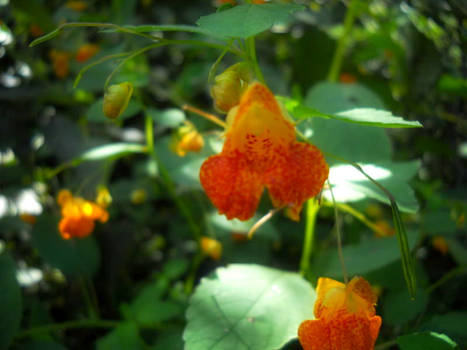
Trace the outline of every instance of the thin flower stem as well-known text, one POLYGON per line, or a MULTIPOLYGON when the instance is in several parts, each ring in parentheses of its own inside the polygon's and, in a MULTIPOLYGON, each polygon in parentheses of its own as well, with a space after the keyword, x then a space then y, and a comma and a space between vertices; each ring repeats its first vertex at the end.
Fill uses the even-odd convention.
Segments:
POLYGON ((87 286, 85 277, 81 276, 78 277, 79 282, 82 292, 86 306, 88 310, 89 316, 92 319, 98 319, 98 312, 96 307, 93 302, 87 286))
POLYGON ((212 114, 207 113, 195 107, 186 104, 182 106, 183 110, 191 112, 205 118, 210 121, 225 129, 227 126, 226 122, 220 119, 216 116, 212 114))
POLYGON ((148 116, 146 116, 145 129, 146 134, 147 150, 148 154, 155 162, 159 170, 160 176, 170 196, 174 202, 177 207, 185 218, 195 238, 198 239, 201 235, 199 226, 191 214, 190 209, 186 205, 184 201, 179 198, 176 192, 175 185, 169 174, 167 170, 160 161, 155 148, 153 140, 154 138, 153 134, 154 132, 154 123, 152 119, 148 116))
POLYGON ((346 268, 345 263, 342 246, 341 222, 341 218, 339 217, 337 204, 336 203, 331 184, 328 178, 328 180, 327 180, 332 199, 334 206, 335 224, 336 228, 337 242, 337 246, 339 258, 341 265, 344 280, 345 284, 347 284, 349 279, 348 277, 348 273, 346 268))
POLYGON ((194 258, 192 264, 189 274, 185 282, 184 289, 186 295, 190 295, 193 290, 195 280, 197 273, 197 272, 202 261, 204 260, 205 256, 201 250, 200 250, 194 258))
POLYGON ((426 291, 429 294, 452 278, 462 274, 467 273, 467 266, 458 266, 445 273, 442 277, 427 288, 426 291))
POLYGON ((348 41, 351 33, 355 18, 356 8, 356 0, 350 0, 347 11, 344 21, 344 27, 342 35, 339 39, 337 45, 332 61, 329 73, 328 74, 327 80, 331 82, 336 82, 338 78, 347 46, 348 41))
POLYGON ((389 348, 395 345, 396 345, 396 340, 392 340, 376 345, 374 349, 377 350, 384 350, 389 348))
POLYGON ((282 209, 284 208, 282 207, 278 207, 280 208, 275 208, 271 210, 265 215, 261 218, 252 226, 247 235, 248 239, 251 239, 256 231, 263 225, 273 217, 276 213, 282 209))
POLYGON ((120 321, 114 320, 90 319, 84 319, 86 320, 71 321, 59 323, 48 324, 36 327, 31 328, 17 333, 15 337, 16 339, 25 338, 39 334, 57 331, 61 331, 69 329, 86 328, 113 328, 117 327, 120 323, 120 321))
POLYGON ((265 80, 258 63, 256 53, 255 41, 254 37, 251 37, 246 39, 246 46, 249 59, 257 79, 262 83, 264 84, 265 80))
POLYGON ((319 210, 319 205, 318 201, 314 198, 307 200, 306 207, 306 218, 305 235, 300 266, 300 274, 306 278, 307 278, 309 271, 309 266, 311 257, 313 250, 314 245, 315 227, 316 222, 317 214, 319 210))
MULTIPOLYGON (((385 236, 386 234, 384 231, 375 224, 368 219, 364 214, 352 207, 347 204, 343 203, 335 203, 335 204, 338 208, 339 209, 351 215, 364 224, 373 231, 377 233, 381 236, 385 236)), ((324 202, 325 205, 329 205, 328 202, 324 202)))

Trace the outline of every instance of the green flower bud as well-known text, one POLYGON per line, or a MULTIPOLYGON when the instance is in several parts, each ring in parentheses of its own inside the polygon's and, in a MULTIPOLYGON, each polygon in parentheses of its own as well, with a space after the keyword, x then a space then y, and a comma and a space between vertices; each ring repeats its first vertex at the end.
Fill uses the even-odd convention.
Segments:
POLYGON ((127 107, 133 92, 133 85, 128 82, 124 82, 124 83, 112 85, 108 88, 104 95, 103 110, 105 116, 109 118, 114 119, 120 116, 124 112, 127 107))

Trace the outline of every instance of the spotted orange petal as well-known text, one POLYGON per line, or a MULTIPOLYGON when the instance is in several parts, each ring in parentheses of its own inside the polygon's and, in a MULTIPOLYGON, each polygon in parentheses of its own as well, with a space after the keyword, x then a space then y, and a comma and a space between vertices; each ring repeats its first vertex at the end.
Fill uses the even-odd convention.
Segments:
POLYGON ((276 158, 276 163, 265 173, 264 182, 269 191, 269 193, 275 207, 285 206, 290 207, 292 216, 297 220, 303 204, 306 200, 319 194, 328 175, 329 169, 321 152, 314 146, 308 144, 297 142, 293 142, 288 149, 284 149, 282 154, 276 158))
POLYGON ((243 155, 238 153, 227 156, 220 154, 209 157, 203 164, 200 170, 200 181, 207 195, 218 209, 220 214, 225 214, 228 220, 235 218, 242 220, 247 220, 253 216, 258 205, 263 189, 260 177, 258 173, 250 171, 247 164, 247 161, 243 155))

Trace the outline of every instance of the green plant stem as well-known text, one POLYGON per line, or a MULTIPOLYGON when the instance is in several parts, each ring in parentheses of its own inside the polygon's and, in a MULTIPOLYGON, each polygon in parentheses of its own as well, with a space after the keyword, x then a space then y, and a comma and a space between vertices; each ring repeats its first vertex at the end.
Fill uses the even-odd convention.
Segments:
POLYGON ((429 294, 452 278, 462 274, 467 273, 467 266, 458 266, 445 273, 442 277, 427 288, 426 291, 429 294))
POLYGON ((93 298, 92 300, 91 294, 88 289, 87 283, 86 282, 86 278, 82 276, 79 276, 78 278, 86 306, 87 307, 90 319, 98 319, 98 314, 97 305, 94 305, 93 298))
MULTIPOLYGON (((347 204, 343 203, 336 203, 336 206, 341 210, 351 215, 364 224, 373 231, 377 233, 382 236, 383 236, 387 235, 381 229, 367 218, 364 214, 352 207, 347 204)), ((324 204, 329 205, 326 201, 324 204)))
POLYGON ((336 82, 338 78, 347 46, 348 41, 351 33, 355 18, 356 6, 357 0, 350 0, 347 11, 344 21, 344 27, 343 32, 340 38, 339 38, 328 75, 327 80, 331 82, 336 82))
POLYGON ((179 210, 186 219, 189 226, 194 236, 194 238, 199 239, 201 235, 200 229, 198 225, 192 215, 190 209, 186 206, 185 202, 180 199, 176 193, 175 185, 168 172, 165 167, 161 163, 154 146, 154 123, 150 116, 146 116, 145 123, 145 129, 147 148, 148 155, 154 160, 157 165, 162 180, 170 196, 179 210))
POLYGON ((315 230, 316 219, 319 209, 319 205, 316 199, 312 198, 307 201, 306 206, 306 221, 304 243, 303 247, 301 260, 300 265, 300 274, 306 278, 307 278, 309 272, 309 268, 310 260, 313 250, 315 230))
POLYGON ((18 332, 15 337, 17 339, 29 337, 38 334, 42 333, 46 333, 56 331, 61 331, 69 329, 84 328, 113 328, 119 325, 120 322, 115 320, 89 319, 84 320, 63 322, 64 323, 58 323, 48 324, 36 327, 31 328, 23 331, 18 332))
POLYGON ((246 47, 250 63, 253 69, 257 79, 262 83, 264 84, 265 82, 264 77, 259 66, 257 59, 256 52, 255 41, 254 37, 251 37, 246 39, 246 47))
POLYGON ((205 256, 202 251, 199 251, 195 256, 193 260, 191 268, 188 276, 185 282, 184 289, 186 295, 190 295, 193 289, 196 276, 198 270, 201 263, 205 257, 205 256))

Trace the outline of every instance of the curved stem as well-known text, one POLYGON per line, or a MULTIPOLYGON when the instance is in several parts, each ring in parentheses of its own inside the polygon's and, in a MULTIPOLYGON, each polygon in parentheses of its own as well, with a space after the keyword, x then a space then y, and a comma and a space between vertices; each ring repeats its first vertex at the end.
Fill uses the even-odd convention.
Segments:
POLYGON ((256 55, 255 41, 254 37, 251 37, 246 39, 246 47, 249 59, 257 79, 262 83, 264 84, 265 82, 264 77, 259 66, 256 55))
POLYGON ((306 218, 305 235, 300 266, 300 274, 306 278, 307 278, 309 271, 309 267, 311 255, 313 251, 316 218, 319 210, 319 206, 318 201, 314 198, 307 200, 306 207, 306 218))
POLYGON ((338 78, 345 53, 349 37, 352 30, 353 24, 355 19, 356 5, 356 0, 351 0, 349 4, 347 12, 344 21, 344 27, 342 35, 339 40, 333 57, 330 69, 328 75, 327 80, 331 82, 336 82, 338 78))
POLYGON ((462 274, 467 273, 467 266, 458 266, 445 273, 442 277, 427 288, 426 291, 428 294, 432 292, 443 284, 449 280, 454 277, 462 274))

